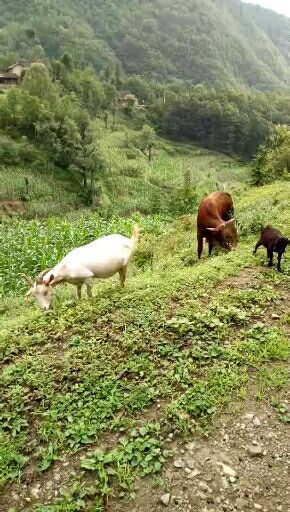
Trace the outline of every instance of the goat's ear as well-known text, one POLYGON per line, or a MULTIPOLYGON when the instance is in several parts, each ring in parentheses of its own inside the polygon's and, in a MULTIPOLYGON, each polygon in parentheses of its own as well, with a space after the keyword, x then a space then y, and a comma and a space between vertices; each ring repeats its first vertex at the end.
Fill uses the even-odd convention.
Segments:
POLYGON ((48 279, 49 280, 44 281, 43 279, 43 284, 46 284, 44 285, 49 286, 54 279, 54 275, 52 274, 51 273, 48 279))

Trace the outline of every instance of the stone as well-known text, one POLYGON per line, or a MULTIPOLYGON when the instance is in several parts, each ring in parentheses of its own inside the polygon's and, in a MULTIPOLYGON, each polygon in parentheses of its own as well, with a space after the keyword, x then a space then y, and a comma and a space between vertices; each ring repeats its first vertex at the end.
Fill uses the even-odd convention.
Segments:
POLYGON ((199 484, 198 485, 201 490, 201 491, 206 492, 212 492, 212 491, 209 487, 205 482, 199 482, 199 484))
POLYGON ((237 472, 229 466, 225 464, 218 462, 217 464, 221 467, 224 475, 231 477, 237 477, 237 472))
POLYGON ((257 444, 257 445, 252 444, 252 445, 247 446, 247 452, 250 457, 262 457, 263 453, 261 445, 257 444))
POLYGON ((260 504, 254 503, 254 506, 255 510, 262 510, 263 508, 260 504))
POLYGON ((187 467, 191 469, 194 469, 195 465, 195 463, 193 459, 186 459, 186 461, 185 462, 187 467))
POLYGON ((236 482, 236 478, 232 476, 231 477, 230 475, 229 480, 231 483, 235 483, 236 482))
POLYGON ((223 489, 225 489, 225 490, 229 488, 229 484, 227 479, 226 477, 222 477, 221 480, 221 484, 223 489))
POLYGON ((169 504, 171 496, 170 493, 167 493, 165 494, 160 497, 160 501, 163 505, 167 507, 169 504))
POLYGON ((190 470, 187 466, 185 469, 185 471, 187 474, 191 474, 191 468, 190 470))
POLYGON ((271 317, 272 315, 272 319, 279 319, 280 317, 281 316, 275 313, 272 313, 271 317))
POLYGON ((185 449, 186 447, 186 450, 190 452, 193 451, 196 446, 196 443, 195 442, 191 442, 187 444, 186 443, 185 449))
POLYGON ((200 498, 202 500, 206 500, 207 498, 206 494, 205 494, 201 492, 196 492, 196 497, 200 498))
POLYGON ((253 425, 256 427, 257 427, 261 426, 261 422, 259 418, 258 417, 254 417, 253 421, 253 425))
POLYGON ((236 506, 238 510, 242 510, 246 508, 248 505, 248 501, 243 498, 238 498, 236 501, 236 506))
POLYGON ((194 478, 200 474, 200 471, 196 469, 192 471, 189 477, 189 478, 193 479, 194 478))
POLYGON ((35 498, 37 498, 35 499, 39 498, 40 490, 39 486, 37 486, 31 489, 31 495, 35 498))
POLYGON ((54 479, 57 483, 58 482, 61 480, 61 474, 57 472, 57 473, 54 474, 54 479))
POLYGON ((174 435, 173 433, 169 433, 168 436, 169 439, 173 439, 174 435))
POLYGON ((177 468, 184 468, 185 464, 184 463, 181 459, 176 459, 174 462, 174 466, 177 468))
POLYGON ((252 413, 248 413, 244 415, 244 419, 250 420, 252 421, 254 417, 254 414, 252 413))

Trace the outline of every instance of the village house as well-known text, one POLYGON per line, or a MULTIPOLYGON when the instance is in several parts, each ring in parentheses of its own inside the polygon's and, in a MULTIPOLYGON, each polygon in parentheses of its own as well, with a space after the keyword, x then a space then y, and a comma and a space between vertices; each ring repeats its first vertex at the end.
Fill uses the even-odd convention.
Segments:
POLYGON ((20 60, 7 68, 6 70, 0 70, 0 92, 4 92, 5 90, 10 88, 19 84, 23 78, 26 72, 31 66, 33 62, 28 60, 20 60))
POLYGON ((118 96, 117 102, 119 107, 121 108, 136 107, 138 106, 138 99, 136 96, 136 95, 126 91, 121 91, 118 96))

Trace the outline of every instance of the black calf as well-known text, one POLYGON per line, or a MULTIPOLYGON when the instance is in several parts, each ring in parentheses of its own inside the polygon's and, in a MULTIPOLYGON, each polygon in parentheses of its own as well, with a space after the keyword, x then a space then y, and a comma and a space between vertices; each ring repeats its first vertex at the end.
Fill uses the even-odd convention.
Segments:
POLYGON ((283 237, 280 231, 270 226, 266 226, 266 227, 262 229, 260 238, 256 245, 254 251, 254 255, 260 246, 264 246, 266 248, 269 261, 268 263, 269 267, 273 267, 273 258, 274 252, 278 253, 278 258, 277 269, 280 273, 281 269, 281 260, 287 246, 290 242, 287 238, 283 237))

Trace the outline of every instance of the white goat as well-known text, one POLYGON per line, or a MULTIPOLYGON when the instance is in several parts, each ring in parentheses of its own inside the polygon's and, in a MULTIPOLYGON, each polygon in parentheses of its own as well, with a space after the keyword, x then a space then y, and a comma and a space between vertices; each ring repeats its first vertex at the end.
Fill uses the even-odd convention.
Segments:
POLYGON ((87 288, 87 294, 90 299, 92 296, 92 290, 93 278, 107 278, 119 273, 121 286, 123 287, 125 282, 127 269, 138 241, 139 235, 139 230, 137 226, 133 226, 131 239, 121 235, 116 234, 105 236, 86 245, 75 249, 68 253, 54 268, 45 270, 40 273, 35 282, 29 276, 24 276, 30 286, 30 288, 26 295, 27 300, 30 296, 34 296, 43 310, 48 310, 50 306, 53 293, 53 287, 64 282, 68 282, 77 286, 78 297, 81 298, 81 288, 84 283, 87 288))

